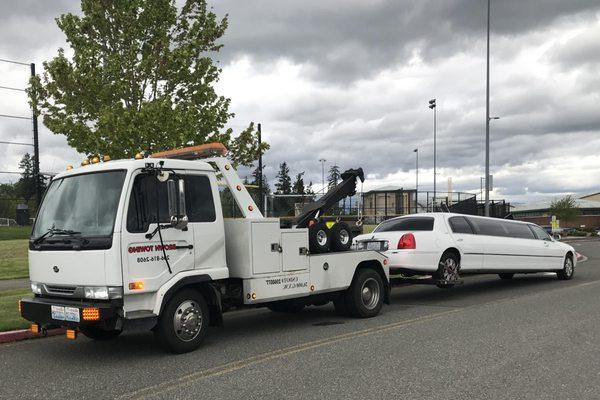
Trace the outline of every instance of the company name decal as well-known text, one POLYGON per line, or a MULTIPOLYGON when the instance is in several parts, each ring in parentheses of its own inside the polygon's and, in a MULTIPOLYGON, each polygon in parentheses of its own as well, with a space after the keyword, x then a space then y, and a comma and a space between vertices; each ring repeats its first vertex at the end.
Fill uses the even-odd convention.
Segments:
POLYGON ((156 245, 136 246, 132 246, 128 248, 128 252, 131 253, 141 253, 157 251, 163 251, 163 246, 165 251, 177 250, 176 245, 177 244, 165 244, 164 246, 162 245, 156 245))

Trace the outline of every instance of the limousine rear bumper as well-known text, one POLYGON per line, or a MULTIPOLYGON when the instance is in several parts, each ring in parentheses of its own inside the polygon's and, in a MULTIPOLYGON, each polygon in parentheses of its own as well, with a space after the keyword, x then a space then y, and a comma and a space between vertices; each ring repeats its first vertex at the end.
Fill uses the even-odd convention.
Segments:
POLYGON ((388 257, 390 270, 396 269, 417 271, 430 272, 436 271, 441 255, 437 252, 429 252, 414 250, 390 250, 383 253, 388 257))

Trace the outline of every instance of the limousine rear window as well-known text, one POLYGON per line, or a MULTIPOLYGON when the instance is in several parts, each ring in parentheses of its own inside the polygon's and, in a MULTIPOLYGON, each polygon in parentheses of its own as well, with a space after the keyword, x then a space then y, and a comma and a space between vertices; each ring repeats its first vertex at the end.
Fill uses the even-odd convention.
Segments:
POLYGON ((386 221, 381 223, 373 232, 407 231, 433 231, 434 223, 434 218, 428 217, 420 217, 416 218, 403 218, 386 221))
POLYGON ((495 236, 508 236, 508 232, 504 228, 500 222, 501 221, 494 221, 490 219, 476 218, 469 218, 469 220, 475 227, 477 233, 482 235, 495 236))

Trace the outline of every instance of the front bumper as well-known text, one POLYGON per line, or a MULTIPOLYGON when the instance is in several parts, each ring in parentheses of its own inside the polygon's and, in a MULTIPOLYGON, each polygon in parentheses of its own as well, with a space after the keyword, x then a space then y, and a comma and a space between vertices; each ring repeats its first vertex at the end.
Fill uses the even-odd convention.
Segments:
POLYGON ((50 298, 35 297, 20 300, 21 316, 27 320, 38 324, 43 327, 58 326, 73 329, 77 329, 87 326, 97 326, 101 328, 109 330, 118 328, 120 321, 121 307, 117 304, 109 302, 99 302, 50 298), (63 307, 68 307, 78 310, 79 318, 79 322, 60 319, 54 319, 52 316, 52 306, 63 307), (85 308, 99 308, 99 319, 95 320, 85 320, 82 311, 85 308))

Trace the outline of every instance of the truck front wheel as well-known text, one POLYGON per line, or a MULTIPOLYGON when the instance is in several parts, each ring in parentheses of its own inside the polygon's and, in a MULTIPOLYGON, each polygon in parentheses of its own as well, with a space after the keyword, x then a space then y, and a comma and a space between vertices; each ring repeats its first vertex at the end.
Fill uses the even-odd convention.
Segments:
POLYGON ((155 330, 155 334, 160 344, 165 348, 174 353, 184 353, 192 351, 196 349, 200 346, 206 335, 209 323, 209 310, 206 301, 200 293, 191 289, 185 289, 178 292, 168 301, 159 317, 158 323, 155 330))
POLYGON ((347 290, 345 294, 345 301, 348 313, 352 316, 362 318, 369 318, 378 315, 382 307, 385 289, 383 281, 379 273, 372 269, 366 268, 358 271, 351 285, 347 290))

